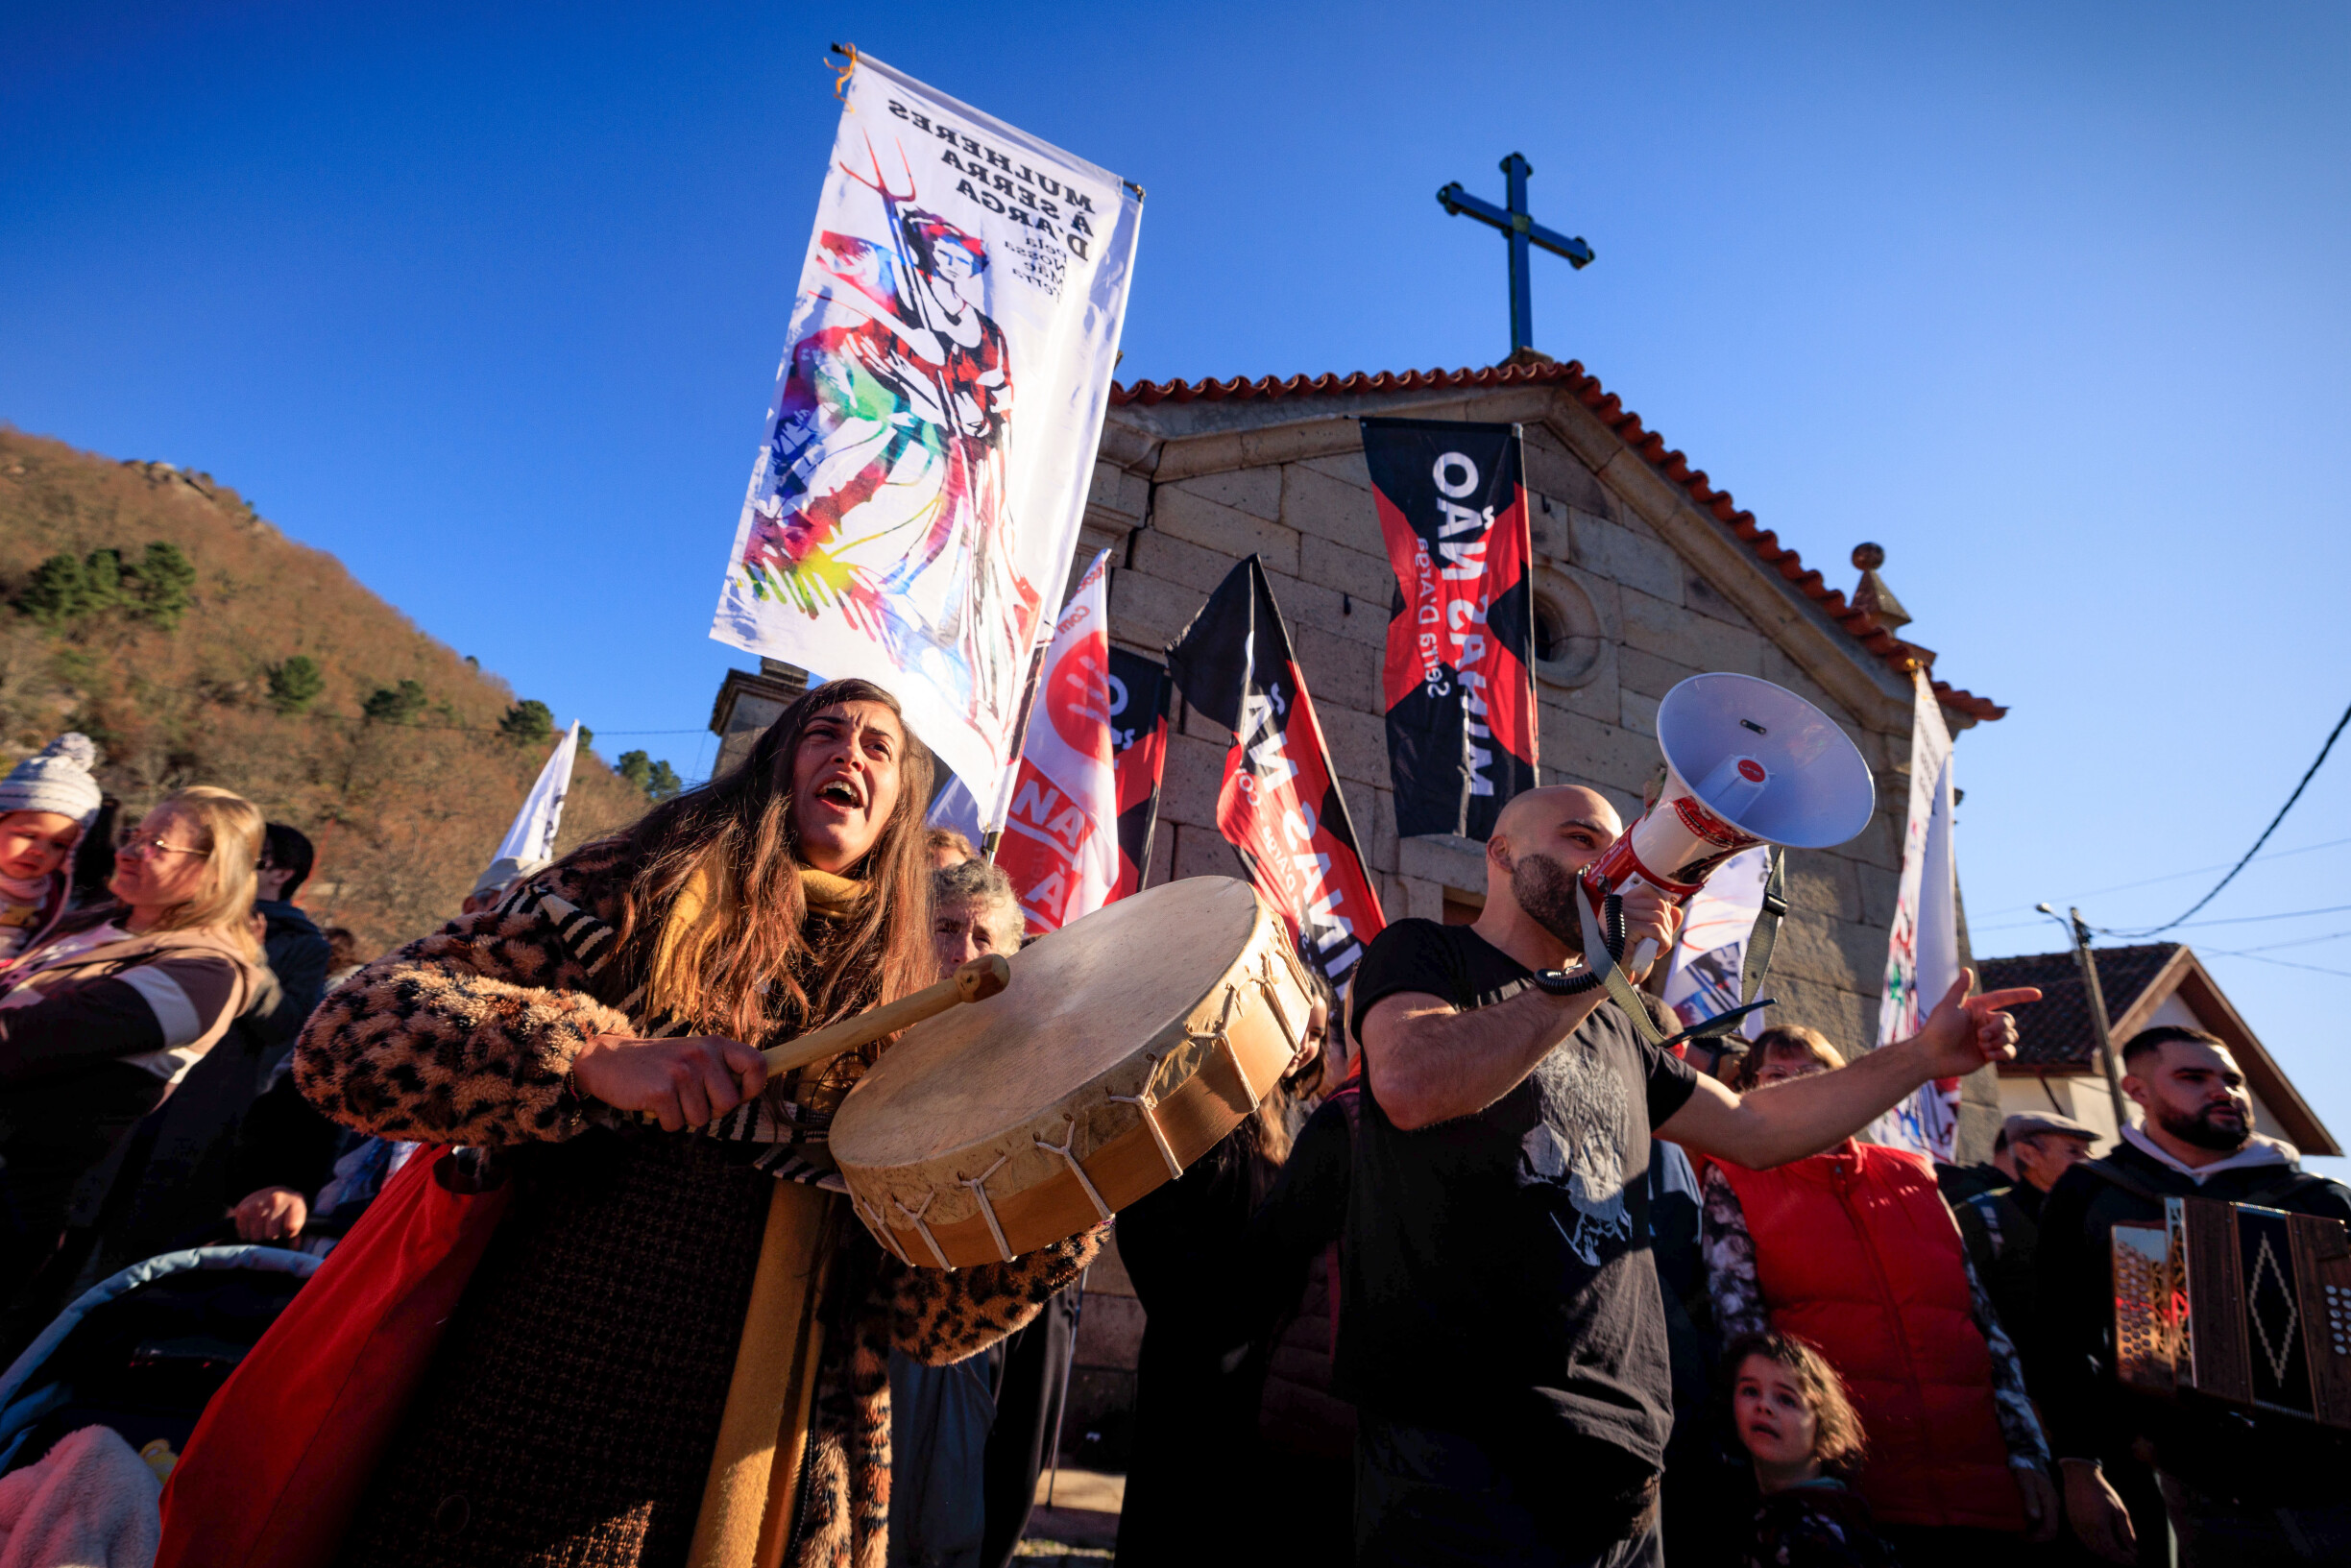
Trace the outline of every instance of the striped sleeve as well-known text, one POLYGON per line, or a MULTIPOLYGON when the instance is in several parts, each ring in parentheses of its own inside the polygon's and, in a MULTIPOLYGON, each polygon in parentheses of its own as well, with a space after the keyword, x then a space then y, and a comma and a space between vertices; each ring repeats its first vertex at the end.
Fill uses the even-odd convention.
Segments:
POLYGON ((221 1024, 245 1001, 246 991, 239 970, 228 959, 208 954, 175 953, 121 972, 115 978, 133 989, 147 1002, 163 1036, 163 1049, 125 1058, 127 1063, 143 1069, 175 1084, 206 1054, 207 1037, 217 1037, 221 1024))

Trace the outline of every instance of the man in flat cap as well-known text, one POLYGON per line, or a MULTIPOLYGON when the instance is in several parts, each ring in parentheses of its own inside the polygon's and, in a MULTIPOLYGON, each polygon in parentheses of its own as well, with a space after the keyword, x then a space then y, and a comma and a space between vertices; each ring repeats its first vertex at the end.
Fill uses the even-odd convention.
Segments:
POLYGON ((2088 1125, 2054 1112, 2034 1112, 2007 1117, 1995 1146, 1995 1161, 2014 1169, 2015 1181, 1975 1193, 1953 1204, 1953 1211, 1976 1271, 2003 1326, 2017 1342, 2028 1368, 2034 1364, 2032 1339, 2037 1332, 2034 1260, 2043 1201, 2067 1170, 2090 1157, 2098 1134, 2088 1125))

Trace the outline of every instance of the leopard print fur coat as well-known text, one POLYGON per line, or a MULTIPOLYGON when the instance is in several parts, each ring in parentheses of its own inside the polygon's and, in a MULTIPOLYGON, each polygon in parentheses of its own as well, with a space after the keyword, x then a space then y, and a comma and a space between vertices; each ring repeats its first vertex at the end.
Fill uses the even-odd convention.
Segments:
MULTIPOLYGON (((302 1092, 330 1118, 366 1133, 396 1139, 500 1147, 576 1138, 589 1124, 568 1085, 570 1061, 594 1034, 635 1032, 630 1020, 612 1005, 618 964, 592 979, 543 914, 512 899, 494 910, 464 917, 372 964, 327 997, 303 1032, 293 1066, 302 1092)), ((788 1559, 799 1568, 885 1568, 891 1464, 887 1361, 893 1346, 933 1366, 975 1354, 1024 1325, 1095 1256, 1103 1233, 1090 1231, 1007 1263, 946 1272, 903 1265, 851 1223, 835 1272, 853 1295, 844 1334, 827 1334, 820 1353, 800 1509, 788 1559)), ((618 843, 585 849, 538 880, 546 892, 611 923, 626 871, 618 843)))

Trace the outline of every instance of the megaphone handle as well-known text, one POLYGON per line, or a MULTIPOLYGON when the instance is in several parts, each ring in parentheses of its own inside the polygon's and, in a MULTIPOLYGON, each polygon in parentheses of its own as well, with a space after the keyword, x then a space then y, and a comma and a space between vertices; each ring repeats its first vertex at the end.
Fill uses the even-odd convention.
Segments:
MULTIPOLYGON (((1629 972, 1644 972, 1659 953, 1659 944, 1655 938, 1644 938, 1630 958, 1621 958, 1617 961, 1629 972)), ((1620 898, 1635 886, 1655 886, 1636 873, 1615 890, 1620 898)))

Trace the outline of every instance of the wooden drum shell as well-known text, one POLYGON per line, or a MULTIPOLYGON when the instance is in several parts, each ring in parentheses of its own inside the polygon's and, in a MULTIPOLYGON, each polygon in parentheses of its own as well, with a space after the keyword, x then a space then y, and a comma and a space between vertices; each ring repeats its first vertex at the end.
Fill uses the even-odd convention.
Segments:
MULTIPOLYGON (((1013 979, 1004 995, 912 1027, 848 1097, 832 1127, 831 1148, 861 1219, 885 1248, 912 1266, 952 1267, 1003 1261, 1090 1228, 1159 1186, 1235 1129, 1286 1070, 1307 1027, 1314 998, 1283 924, 1247 884, 1231 879, 1191 879, 1137 894, 1043 939, 1012 959, 1013 979), (959 1056, 926 1053, 922 1042, 960 1015, 1001 1010, 990 1025, 1001 1036, 1045 1003, 1067 1005, 1068 998, 1039 993, 1051 945, 1158 934, 1163 943, 1182 943, 1188 916, 1204 911, 1227 941, 1236 927, 1248 933, 1220 975, 1213 952, 1195 955, 1203 981, 1198 1001, 1178 1019, 1152 1031, 1144 1024, 1124 1058, 1054 1096, 1039 1095, 1044 1111, 1002 1130, 944 1129, 935 1141, 957 1145, 922 1158, 874 1158, 884 1122, 899 1109, 887 1103, 891 1058, 903 1052, 927 1074, 952 1073, 988 1045, 978 1039, 959 1056)), ((1122 1005, 1118 986, 1096 980, 1078 1001, 1115 1015, 1122 1005)))

